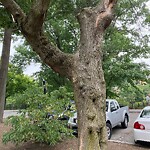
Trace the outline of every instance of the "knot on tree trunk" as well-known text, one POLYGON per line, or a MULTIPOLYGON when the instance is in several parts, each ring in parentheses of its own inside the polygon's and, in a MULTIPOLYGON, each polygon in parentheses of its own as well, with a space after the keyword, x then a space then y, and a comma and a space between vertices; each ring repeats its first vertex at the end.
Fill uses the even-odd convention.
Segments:
POLYGON ((95 118, 97 116, 93 113, 89 113, 87 117, 89 121, 90 119, 92 122, 95 118))
POLYGON ((89 125, 88 128, 88 130, 90 134, 94 133, 98 133, 98 135, 101 131, 101 127, 95 125, 91 126, 93 125, 89 125))

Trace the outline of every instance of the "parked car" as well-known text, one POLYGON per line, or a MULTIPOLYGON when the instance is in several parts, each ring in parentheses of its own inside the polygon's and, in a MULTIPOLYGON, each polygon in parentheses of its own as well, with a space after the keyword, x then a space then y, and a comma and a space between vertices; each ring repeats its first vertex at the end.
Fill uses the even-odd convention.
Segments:
POLYGON ((107 129, 108 139, 110 139, 112 135, 112 128, 113 128, 119 124, 121 123, 122 128, 126 128, 128 127, 129 117, 129 110, 128 106, 123 106, 119 105, 119 104, 116 100, 112 99, 107 99, 106 102, 106 125, 107 129))
POLYGON ((144 110, 142 110, 137 118, 134 123, 134 139, 135 143, 137 143, 141 141, 148 142, 150 142, 150 106, 147 106, 142 109, 144 110))
MULTIPOLYGON (((112 135, 112 128, 113 128, 119 124, 121 123, 121 124, 123 128, 127 128, 128 127, 129 117, 129 111, 128 106, 120 106, 116 100, 112 99, 107 99, 106 102, 106 123, 107 129, 108 139, 110 139, 112 135)), ((74 116, 70 118, 69 119, 68 123, 69 127, 73 129, 74 131, 74 135, 77 135, 77 113, 74 113, 74 116)))

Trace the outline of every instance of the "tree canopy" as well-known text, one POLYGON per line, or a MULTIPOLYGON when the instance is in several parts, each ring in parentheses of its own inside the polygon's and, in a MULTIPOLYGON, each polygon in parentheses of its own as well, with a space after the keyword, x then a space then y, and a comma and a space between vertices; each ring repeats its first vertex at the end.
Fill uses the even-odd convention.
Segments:
MULTIPOLYGON (((134 59, 142 57, 149 57, 150 50, 149 45, 150 41, 149 40, 150 35, 144 32, 147 29, 150 22, 149 17, 149 11, 146 5, 147 0, 139 1, 135 1, 125 0, 119 2, 116 11, 116 16, 111 26, 107 30, 105 34, 105 38, 103 54, 103 67, 105 75, 106 84, 107 92, 107 96, 110 97, 115 96, 112 89, 116 86, 120 88, 126 87, 127 83, 135 87, 134 80, 143 80, 147 81, 147 77, 149 74, 148 68, 145 64, 135 63, 133 61, 134 59)), ((61 7, 64 1, 58 2, 52 0, 52 7, 49 9, 45 23, 45 32, 49 37, 59 48, 61 50, 68 53, 74 53, 76 50, 78 45, 77 44, 79 40, 79 24, 74 16, 81 8, 96 5, 98 1, 81 1, 83 2, 78 1, 74 2, 72 1, 67 2, 61 7), (59 12, 54 10, 59 9, 59 12)), ((36 62, 40 62, 39 57, 31 50, 29 46, 24 46, 17 47, 17 54, 14 56, 13 63, 18 63, 18 66, 24 66, 32 61, 36 62)), ((65 80, 56 74, 52 71, 48 73, 42 73, 47 67, 43 64, 41 68, 43 70, 39 73, 40 77, 42 76, 47 80, 48 84, 56 86, 58 82, 61 86, 63 84, 58 81, 62 80, 64 82, 65 80), (46 74, 51 76, 49 79, 45 76, 46 74), (57 82, 50 81, 50 79, 55 81, 57 82), (56 79, 57 75, 59 77, 56 79)))

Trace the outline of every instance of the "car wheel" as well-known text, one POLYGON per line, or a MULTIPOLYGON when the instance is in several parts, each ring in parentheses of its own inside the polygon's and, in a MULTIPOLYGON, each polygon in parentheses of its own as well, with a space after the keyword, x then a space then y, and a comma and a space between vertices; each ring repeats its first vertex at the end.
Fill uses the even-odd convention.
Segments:
POLYGON ((123 128, 127 128, 128 126, 128 118, 126 114, 124 120, 121 124, 123 128))
POLYGON ((134 143, 137 144, 139 144, 137 143, 139 142, 134 140, 134 143))
POLYGON ((106 123, 107 132, 108 140, 111 138, 112 132, 112 128, 110 124, 111 123, 106 123))

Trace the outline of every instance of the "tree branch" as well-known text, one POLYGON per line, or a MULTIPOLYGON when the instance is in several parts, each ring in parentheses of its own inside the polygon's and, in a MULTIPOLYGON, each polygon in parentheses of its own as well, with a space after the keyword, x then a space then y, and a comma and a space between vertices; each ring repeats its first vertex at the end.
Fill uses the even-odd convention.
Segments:
POLYGON ((110 24, 114 17, 113 11, 114 13, 114 8, 117 2, 117 0, 102 0, 97 6, 96 8, 95 6, 95 11, 97 15, 96 20, 95 27, 103 27, 101 28, 106 29, 110 24))
POLYGON ((12 14, 19 27, 19 28, 26 39, 31 46, 34 51, 40 56, 41 60, 47 64, 49 66, 56 72, 69 78, 71 78, 72 73, 71 69, 73 62, 73 55, 63 53, 60 49, 50 42, 44 34, 42 27, 45 17, 46 12, 49 6, 50 0, 37 0, 34 2, 29 14, 26 16, 22 9, 19 6, 14 0, 0 0, 0 1, 5 8, 12 14))
POLYGON ((24 19, 25 21, 26 15, 25 14, 18 4, 13 0, 0 0, 0 1, 5 8, 12 14, 14 19, 19 26, 24 19))
POLYGON ((46 15, 47 11, 49 7, 50 1, 52 0, 35 0, 29 13, 28 18, 28 26, 30 27, 28 32, 33 34, 34 31, 34 33, 40 31, 41 31, 46 15))

